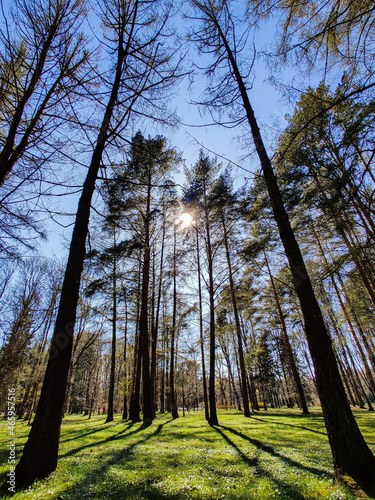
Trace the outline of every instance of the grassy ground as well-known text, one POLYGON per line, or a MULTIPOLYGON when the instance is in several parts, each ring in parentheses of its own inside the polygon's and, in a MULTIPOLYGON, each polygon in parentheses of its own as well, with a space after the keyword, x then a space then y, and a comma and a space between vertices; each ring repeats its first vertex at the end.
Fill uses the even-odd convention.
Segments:
MULTIPOLYGON (((140 425, 121 421, 119 416, 110 424, 104 424, 105 416, 96 416, 89 420, 82 416, 70 416, 63 421, 58 467, 55 473, 24 491, 14 494, 13 499, 58 499, 62 500, 153 499, 183 500, 188 499, 242 499, 246 500, 281 499, 349 499, 354 498, 344 487, 333 484, 331 457, 321 413, 317 409, 308 416, 302 416, 298 410, 271 410, 259 412, 249 420, 236 411, 219 411, 219 426, 211 427, 207 425, 201 412, 191 412, 185 417, 172 421, 169 416, 159 416, 150 427, 141 430, 140 425)), ((363 411, 356 413, 356 418, 369 445, 375 453, 375 416, 363 411)), ((7 424, 3 420, 0 424, 0 483, 4 482, 8 471, 7 424)), ((16 433, 17 457, 19 457, 29 429, 23 422, 17 422, 16 433)))

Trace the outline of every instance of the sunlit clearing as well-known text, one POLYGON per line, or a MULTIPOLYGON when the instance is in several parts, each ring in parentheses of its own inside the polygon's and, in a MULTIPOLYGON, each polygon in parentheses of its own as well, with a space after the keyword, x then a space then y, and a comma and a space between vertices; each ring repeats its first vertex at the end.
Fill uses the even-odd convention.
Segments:
POLYGON ((192 216, 188 213, 184 213, 180 216, 180 220, 182 224, 182 225, 180 226, 185 228, 191 225, 192 220, 192 216))

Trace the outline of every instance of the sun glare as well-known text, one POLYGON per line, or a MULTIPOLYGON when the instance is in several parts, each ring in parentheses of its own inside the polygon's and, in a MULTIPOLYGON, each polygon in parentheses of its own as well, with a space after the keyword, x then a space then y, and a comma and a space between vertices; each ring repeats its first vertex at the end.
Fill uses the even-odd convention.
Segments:
POLYGON ((182 227, 185 228, 191 225, 192 219, 193 219, 191 215, 188 213, 183 213, 180 217, 180 219, 182 223, 182 227))

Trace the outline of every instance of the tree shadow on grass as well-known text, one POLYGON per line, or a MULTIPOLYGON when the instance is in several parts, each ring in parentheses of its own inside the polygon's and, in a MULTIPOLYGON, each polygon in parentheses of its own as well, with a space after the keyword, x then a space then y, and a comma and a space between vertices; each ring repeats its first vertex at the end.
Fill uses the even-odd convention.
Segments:
MULTIPOLYGON (((96 447, 102 445, 106 445, 113 441, 116 441, 120 439, 123 439, 139 432, 146 429, 140 426, 132 431, 127 433, 125 432, 129 429, 135 424, 131 423, 126 428, 111 436, 100 441, 91 442, 84 445, 78 448, 75 448, 64 453, 59 455, 59 459, 64 457, 65 458, 74 455, 79 452, 83 451, 84 449, 96 447)), ((167 423, 170 421, 166 422, 167 423)), ((160 424, 163 425, 165 424, 160 424)))
POLYGON ((272 447, 264 444, 259 441, 248 436, 236 430, 226 426, 220 425, 221 428, 226 430, 245 440, 249 441, 253 445, 259 449, 285 462, 289 466, 294 467, 308 472, 318 476, 326 475, 328 473, 324 470, 313 467, 305 466, 298 462, 292 459, 281 454, 272 447))
MULTIPOLYGON (((67 439, 62 439, 60 440, 60 444, 67 443, 67 442, 76 440, 78 438, 80 439, 96 433, 99 432, 107 430, 109 426, 108 425, 103 423, 104 424, 100 424, 100 427, 96 428, 85 433, 81 433, 79 429, 75 431, 67 432, 67 436, 71 435, 73 433, 72 437, 68 437, 67 439)), ((135 423, 131 422, 127 424, 126 423, 127 427, 120 432, 124 432, 133 426, 134 424, 135 423)))
MULTIPOLYGON (((280 493, 283 493, 281 498, 299 500, 305 500, 306 497, 301 492, 296 486, 275 477, 268 471, 264 468, 259 465, 259 458, 250 458, 219 428, 221 427, 227 430, 232 431, 230 428, 221 425, 217 426, 212 426, 215 431, 219 433, 228 444, 233 447, 240 456, 243 461, 255 469, 255 474, 260 477, 265 477, 275 483, 280 493)), ((236 432, 235 432, 235 434, 241 434, 236 432)))
MULTIPOLYGON (((154 432, 122 449, 109 454, 107 459, 103 459, 98 467, 89 472, 84 478, 77 482, 72 486, 56 494, 56 498, 61 498, 61 494, 65 500, 70 500, 81 499, 83 495, 87 495, 88 486, 102 484, 111 466, 124 464, 129 461, 132 457, 135 447, 145 443, 151 439, 158 436, 165 425, 172 421, 172 419, 158 425, 154 432)), ((111 485, 111 490, 105 498, 117 498, 123 500, 139 498, 147 500, 182 500, 178 495, 172 494, 168 496, 153 484, 154 480, 150 478, 147 478, 134 484, 122 481, 120 485, 114 484, 111 485)), ((112 442, 119 439, 124 439, 131 435, 151 427, 143 428, 141 427, 127 434, 120 436, 121 433, 100 442, 91 444, 90 447, 112 442)), ((101 498, 93 489, 91 498, 101 498)), ((74 449, 73 453, 69 451, 69 455, 76 453, 78 451, 74 449)))
POLYGON ((325 436, 327 436, 326 432, 319 431, 306 427, 298 425, 285 423, 286 422, 273 421, 271 422, 266 420, 252 415, 252 419, 255 420, 267 423, 268 425, 272 424, 279 425, 288 426, 293 428, 297 428, 325 436))

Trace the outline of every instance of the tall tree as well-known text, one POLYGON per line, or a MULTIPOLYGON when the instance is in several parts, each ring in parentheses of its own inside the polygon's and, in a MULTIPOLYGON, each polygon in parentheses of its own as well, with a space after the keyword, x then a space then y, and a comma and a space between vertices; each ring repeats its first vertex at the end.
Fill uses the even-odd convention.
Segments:
POLYGON ((187 172, 187 177, 190 184, 184 196, 184 202, 189 209, 196 212, 196 221, 200 217, 204 233, 208 272, 209 309, 210 311, 210 332, 209 336, 210 348, 210 364, 208 396, 209 400, 209 418, 208 422, 212 425, 218 424, 216 407, 215 384, 215 352, 216 348, 215 333, 215 299, 214 276, 214 261, 215 251, 211 236, 213 221, 213 205, 209 199, 210 184, 213 180, 218 168, 216 160, 212 160, 201 151, 200 156, 198 160, 190 172, 187 172))
POLYGON ((149 334, 151 324, 150 309, 150 303, 151 250, 155 231, 156 216, 159 212, 158 207, 164 191, 170 188, 166 176, 179 160, 178 156, 174 150, 166 147, 166 139, 160 136, 145 139, 140 131, 132 139, 129 151, 129 159, 124 169, 118 171, 117 178, 120 204, 122 210, 127 212, 126 217, 130 223, 123 226, 132 234, 134 239, 138 242, 142 250, 142 282, 140 291, 141 297, 139 319, 139 353, 142 365, 143 413, 144 425, 151 424, 153 417, 152 391, 149 350, 151 344, 149 334))
POLYGON ((224 245, 225 249, 228 271, 229 284, 234 317, 236 329, 238 354, 240 367, 242 395, 244 408, 244 417, 250 417, 249 399, 247 385, 247 380, 241 327, 234 282, 232 261, 230 249, 228 224, 234 225, 233 219, 231 222, 229 213, 231 208, 233 210, 236 199, 235 193, 232 192, 232 182, 229 176, 229 172, 226 171, 224 174, 220 175, 212 190, 211 198, 217 207, 222 224, 224 245))
POLYGON ((239 120, 246 120, 249 125, 269 195, 274 215, 293 277, 295 289, 299 298, 305 322, 305 330, 315 369, 316 381, 322 406, 328 436, 333 456, 335 474, 338 479, 346 474, 351 475, 363 487, 375 490, 375 458, 365 441, 350 409, 337 365, 331 342, 298 244, 290 224, 274 171, 263 141, 250 101, 243 74, 240 68, 240 43, 236 37, 234 19, 226 2, 205 1, 191 0, 202 23, 202 27, 193 33, 192 39, 196 41, 201 51, 212 53, 216 57, 213 64, 209 69, 212 78, 221 70, 224 78, 213 90, 205 104, 216 107, 220 101, 228 106, 233 102, 242 107, 239 120))
POLYGON ((204 341, 203 318, 203 310, 202 289, 202 285, 200 256, 199 233, 198 228, 194 222, 194 227, 196 234, 196 243, 197 265, 198 296, 199 318, 199 339, 201 355, 202 377, 203 389, 203 393, 205 409, 205 417, 208 422, 209 419, 209 405, 207 389, 206 366, 205 362, 204 341))
POLYGON ((175 348, 177 329, 177 259, 177 240, 176 227, 177 221, 176 221, 173 228, 173 268, 172 272, 173 276, 173 294, 172 317, 171 337, 170 360, 170 371, 169 378, 170 388, 169 386, 170 394, 170 403, 173 420, 174 419, 178 418, 178 408, 176 403, 175 380, 175 348))
POLYGON ((152 94, 161 86, 165 89, 175 76, 175 70, 170 67, 170 57, 163 52, 159 39, 167 14, 155 15, 159 5, 140 0, 114 2, 107 0, 100 4, 111 52, 115 55, 116 60, 112 71, 106 75, 106 81, 111 83, 107 93, 108 98, 80 199, 71 241, 69 254, 46 373, 34 422, 21 458, 16 467, 17 485, 30 484, 34 479, 45 477, 56 469, 62 412, 73 341, 73 335, 81 276, 85 251, 85 244, 88 228, 91 202, 99 169, 102 163, 103 152, 109 140, 117 136, 121 127, 125 127, 138 100, 152 98, 152 94))
MULTIPOLYGON (((63 102, 71 98, 83 74, 83 67, 88 58, 83 35, 78 33, 84 11, 84 4, 82 0, 35 0, 31 2, 18 0, 14 5, 0 32, 0 42, 3 48, 0 60, 1 88, 1 111, 2 125, 0 157, 0 187, 15 164, 27 148, 46 139, 61 120, 64 107, 63 102)), ((31 162, 32 170, 38 162, 31 162)), ((4 15, 4 5, 1 11, 4 15)))

